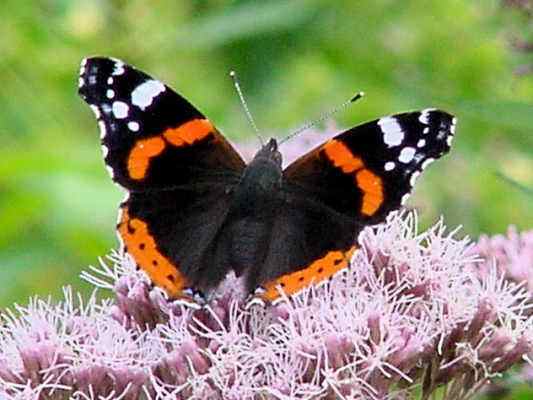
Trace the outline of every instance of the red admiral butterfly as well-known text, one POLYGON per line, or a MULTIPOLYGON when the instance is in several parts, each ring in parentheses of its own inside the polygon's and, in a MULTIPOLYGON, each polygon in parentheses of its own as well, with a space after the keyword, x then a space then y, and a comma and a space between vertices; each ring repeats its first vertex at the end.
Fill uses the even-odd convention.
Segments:
POLYGON ((422 169, 448 151, 454 134, 455 118, 444 111, 429 109, 384 117, 347 130, 295 161, 284 170, 276 139, 272 139, 260 149, 250 163, 246 164, 236 151, 204 115, 169 87, 121 61, 107 58, 92 58, 82 61, 78 92, 95 112, 99 124, 105 162, 114 181, 127 190, 127 196, 119 208, 118 234, 124 249, 149 276, 153 283, 162 288, 173 298, 192 298, 199 300, 216 288, 231 269, 239 276, 244 275, 247 289, 260 299, 272 302, 279 298, 278 286, 290 295, 313 283, 321 283, 348 266, 356 245, 357 235, 366 226, 382 222, 389 213, 403 205, 422 169))

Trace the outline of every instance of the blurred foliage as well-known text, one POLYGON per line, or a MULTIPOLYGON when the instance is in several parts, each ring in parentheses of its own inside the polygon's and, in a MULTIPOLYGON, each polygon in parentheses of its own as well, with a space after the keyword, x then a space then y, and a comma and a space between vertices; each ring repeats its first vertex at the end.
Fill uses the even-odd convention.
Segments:
POLYGON ((533 74, 515 72, 532 58, 512 46, 513 40, 529 41, 533 36, 530 16, 516 8, 504 7, 501 1, 429 0, 363 0, 235 1, 48 0, 23 1, 3 0, 0 10, 0 224, 0 305, 26 300, 29 294, 58 294, 60 286, 69 283, 78 288, 88 288, 76 276, 117 244, 114 235, 116 207, 122 196, 103 169, 95 117, 76 94, 79 62, 84 57, 97 54, 117 56, 164 80, 197 105, 235 142, 251 134, 227 73, 231 68, 237 71, 258 125, 266 132, 281 136, 362 89, 367 97, 336 117, 340 126, 349 126, 390 113, 435 106, 456 114, 460 120, 452 153, 426 172, 409 204, 419 208, 425 224, 443 214, 449 226, 463 225, 466 233, 475 237, 481 232, 503 232, 508 224, 531 229, 533 220, 533 74))

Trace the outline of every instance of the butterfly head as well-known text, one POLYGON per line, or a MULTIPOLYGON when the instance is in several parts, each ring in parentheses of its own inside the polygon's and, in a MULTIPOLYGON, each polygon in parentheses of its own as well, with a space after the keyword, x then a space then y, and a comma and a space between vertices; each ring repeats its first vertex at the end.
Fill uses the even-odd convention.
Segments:
POLYGON ((271 163, 277 167, 281 168, 282 162, 282 158, 281 154, 278 149, 278 144, 275 138, 271 138, 258 152, 255 156, 253 160, 263 163, 271 163))
MULTIPOLYGON (((258 206, 264 206, 263 202, 269 199, 273 199, 272 194, 276 192, 281 187, 282 175, 282 156, 278 149, 278 145, 276 139, 270 139, 256 154, 254 158, 247 166, 242 177, 238 192, 237 198, 242 198, 243 204, 247 202, 249 206, 256 201, 258 206), (254 198, 254 202, 249 200, 254 198)), ((244 206, 238 202, 241 209, 244 206)))

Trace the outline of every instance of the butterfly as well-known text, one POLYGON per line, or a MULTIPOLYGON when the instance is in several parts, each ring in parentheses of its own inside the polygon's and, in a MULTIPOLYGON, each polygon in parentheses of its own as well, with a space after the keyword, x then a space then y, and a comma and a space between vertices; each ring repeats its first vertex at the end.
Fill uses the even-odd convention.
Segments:
POLYGON ((344 131, 298 159, 284 169, 277 139, 271 138, 247 165, 227 140, 200 111, 166 85, 118 59, 95 57, 82 60, 79 82, 79 93, 96 114, 105 162, 113 180, 128 192, 120 206, 117 229, 122 248, 149 277, 172 298, 202 302, 212 293, 231 270, 243 278, 246 289, 254 298, 267 303, 276 303, 283 292, 290 296, 311 285, 322 283, 349 266, 352 255, 358 248, 357 237, 363 228, 382 222, 390 212, 399 208, 404 204, 421 172, 433 161, 449 151, 455 132, 456 118, 444 111, 429 109, 383 117, 344 131))

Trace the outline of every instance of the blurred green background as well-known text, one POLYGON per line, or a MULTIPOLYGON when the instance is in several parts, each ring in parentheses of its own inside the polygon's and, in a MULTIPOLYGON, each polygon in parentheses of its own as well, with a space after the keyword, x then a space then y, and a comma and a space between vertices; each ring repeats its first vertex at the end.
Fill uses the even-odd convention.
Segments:
MULTIPOLYGON (((42 0, 2 0, 0 14, 0 308, 34 294, 59 296, 61 285, 70 284, 82 292, 91 289, 78 278, 80 272, 116 246, 115 232, 116 208, 123 194, 110 180, 104 168, 94 116, 77 95, 79 60, 92 54, 120 57, 168 83, 201 108, 232 141, 244 141, 251 133, 227 73, 231 69, 237 70, 258 125, 267 133, 281 136, 363 89, 367 97, 335 117, 341 128, 392 113, 434 106, 457 114, 459 121, 454 148, 450 155, 428 170, 408 204, 419 209, 424 227, 443 214, 449 226, 463 225, 463 232, 475 238, 481 233, 501 233, 512 223, 523 229, 533 227, 533 2, 526 0, 362 0, 238 1, 42 0)), ((507 398, 530 398, 531 391, 521 389, 507 398)))
POLYGON ((409 204, 419 209, 424 227, 443 214, 448 226, 464 225, 464 232, 476 238, 481 232, 500 233, 511 223, 522 229, 533 227, 533 54, 526 51, 533 38, 531 12, 511 5, 512 1, 392 0, 335 1, 315 0, 289 1, 168 1, 40 0, 35 1, 2 0, 0 14, 0 306, 26 301, 29 294, 59 295, 61 285, 72 284, 77 290, 89 289, 78 277, 79 272, 115 247, 116 207, 123 194, 113 185, 104 169, 94 115, 77 95, 79 61, 84 57, 97 54, 119 57, 168 83, 201 108, 232 141, 245 140, 251 133, 227 73, 237 69, 251 109, 263 132, 281 136, 363 89, 367 97, 335 117, 341 128, 391 113, 434 106, 454 113, 460 119, 452 153, 426 172, 409 204))

